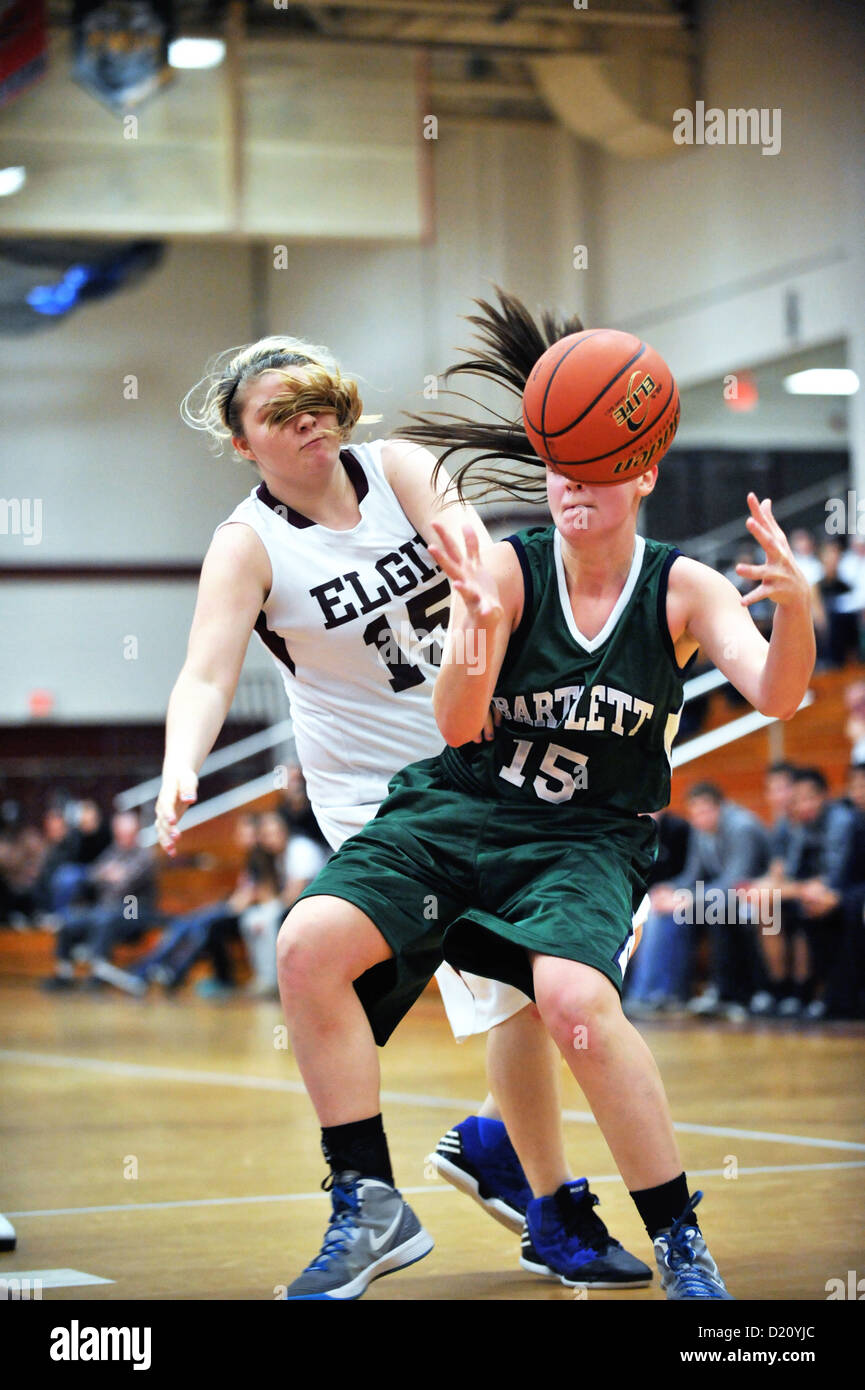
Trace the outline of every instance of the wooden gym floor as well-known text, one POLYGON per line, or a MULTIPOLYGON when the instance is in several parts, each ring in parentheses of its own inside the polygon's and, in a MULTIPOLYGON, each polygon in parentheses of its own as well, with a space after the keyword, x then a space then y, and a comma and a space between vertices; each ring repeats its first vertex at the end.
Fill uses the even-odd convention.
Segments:
MULTIPOLYGON (((317 1252, 327 1219, 317 1127, 290 1053, 278 1047, 281 1019, 278 1004, 236 1000, 212 1004, 192 997, 45 996, 33 980, 0 980, 0 1134, 5 1157, 0 1178, 0 1208, 17 1226, 18 1250, 0 1256, 0 1278, 57 1270, 57 1287, 44 1287, 45 1300, 271 1300, 317 1252), (111 1283, 71 1284, 71 1270, 111 1283)), ((713 1252, 733 1293, 740 1299, 825 1301, 827 1281, 865 1270, 865 1104, 862 1093, 865 1026, 736 1025, 669 1021, 642 1026, 664 1074, 691 1184, 707 1193, 700 1215, 713 1252)), ((455 1046, 435 993, 424 997, 382 1055, 384 1107, 397 1181, 436 1240, 435 1251, 417 1266, 371 1285, 367 1300, 572 1300, 575 1292, 519 1270, 518 1239, 425 1169, 424 1158, 447 1127, 467 1115, 484 1093, 482 1041, 455 1046)), ((590 1175, 612 1233, 651 1264, 650 1245, 581 1095, 568 1075, 563 1076, 567 1148, 576 1175, 590 1175)), ((590 1300, 658 1300, 658 1286, 637 1292, 588 1294, 590 1300)))

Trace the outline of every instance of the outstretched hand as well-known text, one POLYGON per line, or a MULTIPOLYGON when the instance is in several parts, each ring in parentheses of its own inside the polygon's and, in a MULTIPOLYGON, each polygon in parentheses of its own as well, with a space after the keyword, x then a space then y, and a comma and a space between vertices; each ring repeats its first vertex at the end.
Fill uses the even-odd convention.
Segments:
POLYGON ((176 856, 176 842, 179 838, 180 831, 178 823, 188 806, 197 800, 198 778, 192 769, 185 769, 177 773, 165 774, 156 804, 156 829, 158 842, 170 857, 176 856))
POLYGON ((758 583, 758 587, 742 597, 741 604, 749 606, 766 597, 781 606, 809 601, 809 586, 803 573, 798 567, 785 534, 773 516, 771 499, 760 502, 752 491, 747 499, 751 514, 746 523, 749 531, 765 552, 765 564, 738 563, 735 572, 744 578, 758 583))
POLYGON ((432 525, 441 545, 428 545, 429 552, 450 580, 453 590, 461 596, 471 621, 485 623, 502 615, 503 611, 497 581, 482 563, 477 535, 468 523, 462 527, 466 551, 461 549, 456 539, 439 523, 433 521, 432 525))

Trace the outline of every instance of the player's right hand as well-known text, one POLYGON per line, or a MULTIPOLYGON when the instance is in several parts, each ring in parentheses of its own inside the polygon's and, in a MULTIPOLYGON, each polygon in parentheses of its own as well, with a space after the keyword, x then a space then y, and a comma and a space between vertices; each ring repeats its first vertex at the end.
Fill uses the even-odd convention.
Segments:
POLYGON ((197 800, 198 778, 193 770, 188 768, 165 774, 157 801, 155 821, 158 843, 171 858, 176 855, 176 843, 180 835, 179 822, 187 807, 197 800))
POLYGON ((471 526, 467 524, 463 526, 464 551, 455 539, 440 523, 432 522, 432 528, 439 538, 440 546, 428 545, 429 552, 449 579, 453 590, 461 595, 471 621, 484 624, 498 620, 503 612, 496 579, 485 567, 481 559, 478 538, 471 526))

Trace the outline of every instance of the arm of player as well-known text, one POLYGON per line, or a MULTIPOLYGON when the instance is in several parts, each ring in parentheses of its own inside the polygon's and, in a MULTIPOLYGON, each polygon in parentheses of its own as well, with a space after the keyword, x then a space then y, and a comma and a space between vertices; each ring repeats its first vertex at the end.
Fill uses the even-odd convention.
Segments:
MULTIPOLYGON (((455 489, 448 491, 449 475, 443 467, 433 477, 436 467, 435 456, 428 450, 408 440, 395 439, 387 442, 382 451, 382 464, 385 475, 407 517, 428 546, 436 545, 436 526, 442 526, 456 543, 461 547, 464 525, 472 526, 482 548, 494 544, 474 506, 460 498, 455 489)), ((493 737, 493 717, 488 709, 484 721, 472 737, 475 742, 480 742, 493 737)))
POLYGON ((465 526, 462 545, 441 524, 433 523, 440 544, 430 546, 430 553, 450 579, 452 594, 451 613, 441 668, 433 690, 433 708, 440 731, 448 744, 455 747, 476 739, 484 725, 510 636, 522 616, 523 578, 513 547, 505 543, 488 547, 481 555, 478 539, 470 526, 465 526))
POLYGON ((197 773, 217 738, 233 699, 251 632, 272 583, 270 564, 265 548, 250 527, 236 524, 219 529, 214 537, 203 564, 186 659, 169 700, 162 784, 156 806, 156 826, 159 843, 172 857, 179 834, 178 823, 186 807, 197 799, 197 773))
POLYGON ((460 499, 455 490, 447 491, 450 476, 441 468, 433 482, 436 459, 430 451, 410 441, 395 439, 387 442, 382 451, 382 464, 385 475, 407 517, 428 545, 436 541, 435 524, 443 526, 454 539, 461 543, 463 527, 467 524, 473 528, 482 546, 493 544, 480 517, 472 504, 460 499))
POLYGON ((667 610, 671 635, 680 659, 698 646, 760 713, 786 720, 792 718, 806 692, 817 654, 807 581, 796 565, 785 535, 773 516, 769 499, 761 502, 750 492, 748 527, 767 555, 763 565, 737 565, 738 574, 758 582, 758 587, 742 597, 728 579, 702 564, 684 557, 671 568, 667 610), (776 604, 770 641, 766 642, 752 621, 748 608, 760 599, 769 598, 776 604))

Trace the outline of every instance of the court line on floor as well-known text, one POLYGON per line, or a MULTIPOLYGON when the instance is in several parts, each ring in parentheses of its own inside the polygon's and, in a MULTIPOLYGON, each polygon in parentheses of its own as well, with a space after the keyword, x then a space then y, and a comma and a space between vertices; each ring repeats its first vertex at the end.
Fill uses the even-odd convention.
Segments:
MULTIPOLYGON (((0 1061, 105 1073, 130 1078, 182 1082, 306 1095, 303 1082, 280 1078, 255 1077, 240 1074, 169 1068, 92 1058, 72 1057, 61 1054, 48 1054, 12 1049, 0 1049, 0 1061)), ((734 1139, 784 1143, 797 1146, 822 1148, 865 1153, 865 1143, 826 1138, 677 1121, 673 1127, 677 1132, 734 1139)), ((455 1098, 384 1090, 380 1096, 385 1103, 474 1113, 478 1098, 455 1098)), ((562 1115, 566 1121, 595 1124, 592 1113, 566 1109, 562 1115)))
MULTIPOLYGON (((109 1214, 176 1209, 201 1208, 322 1200, 325 1194, 318 1189, 312 1192, 198 1199, 184 1199, 142 1203, 133 1203, 7 1212, 9 1218, 52 1217, 78 1215, 109 1214)), ((767 1165, 737 1168, 737 1177, 755 1175, 860 1169, 865 1168, 865 1160, 831 1163, 767 1165)), ((399 1189, 405 1197, 431 1194, 462 1195, 451 1185, 436 1181, 420 1186, 403 1186, 399 1189)), ((702 1170, 688 1170, 689 1179, 727 1176, 724 1167, 702 1170)), ((589 1176, 590 1185, 622 1182, 619 1174, 589 1176)))
POLYGON ((44 1289, 65 1288, 113 1284, 115 1280, 69 1268, 25 1270, 10 1270, 4 1264, 0 1284, 4 1281, 17 1281, 19 1285, 23 1281, 28 1281, 44 1289))

